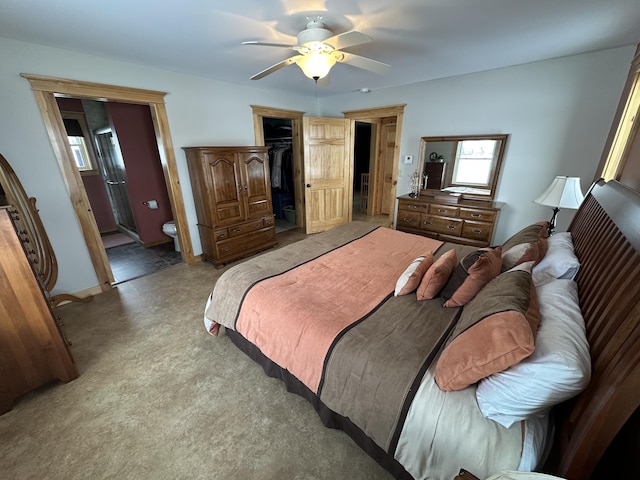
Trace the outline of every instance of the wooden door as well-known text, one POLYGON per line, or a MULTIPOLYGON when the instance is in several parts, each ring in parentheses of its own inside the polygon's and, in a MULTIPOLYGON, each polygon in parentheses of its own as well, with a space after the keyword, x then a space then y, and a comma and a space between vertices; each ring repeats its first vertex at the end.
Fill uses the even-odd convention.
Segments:
POLYGON ((216 227, 230 225, 246 220, 245 206, 243 202, 244 186, 237 155, 234 151, 224 152, 206 152, 202 153, 205 158, 209 207, 211 213, 215 218, 213 223, 216 227))
POLYGON ((244 191, 246 212, 247 219, 259 218, 271 212, 271 192, 267 149, 263 148, 252 152, 239 152, 239 163, 241 170, 242 183, 241 187, 244 191))
POLYGON ((396 127, 396 123, 383 123, 382 127, 380 160, 382 160, 381 164, 382 192, 381 198, 380 213, 388 215, 391 211, 391 206, 394 188, 393 181, 393 172, 395 149, 396 127))
POLYGON ((304 139, 304 170, 306 234, 320 232, 351 221, 353 160, 350 123, 348 119, 305 117, 303 121, 304 139))

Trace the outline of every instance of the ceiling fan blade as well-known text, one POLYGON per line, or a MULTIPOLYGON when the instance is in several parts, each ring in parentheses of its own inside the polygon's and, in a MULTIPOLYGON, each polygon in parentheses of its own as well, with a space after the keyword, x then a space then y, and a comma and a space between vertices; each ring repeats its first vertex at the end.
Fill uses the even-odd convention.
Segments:
POLYGON ((296 56, 291 57, 276 64, 266 69, 251 77, 251 80, 258 80, 274 72, 292 64, 296 62, 302 56, 298 55, 294 55, 296 56))
POLYGON ((254 45, 261 46, 280 47, 293 49, 297 45, 292 45, 273 43, 257 41, 245 41, 241 43, 243 44, 241 45, 254 45))
POLYGON ((357 55, 345 52, 339 52, 342 54, 342 58, 337 61, 351 65, 355 67, 360 68, 381 74, 388 73, 390 69, 390 65, 381 62, 357 55))
POLYGON ((322 42, 329 44, 337 50, 341 50, 349 47, 371 42, 372 38, 356 30, 351 31, 336 35, 325 40, 322 42))

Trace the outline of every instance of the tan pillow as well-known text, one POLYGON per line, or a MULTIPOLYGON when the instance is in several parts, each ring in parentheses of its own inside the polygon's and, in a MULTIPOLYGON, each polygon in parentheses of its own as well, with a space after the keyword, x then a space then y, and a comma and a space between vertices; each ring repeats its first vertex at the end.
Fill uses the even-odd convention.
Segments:
POLYGON ((436 260, 423 277, 416 291, 417 300, 426 300, 435 298, 447 282, 457 263, 456 251, 452 249, 444 253, 441 257, 436 260))
POLYGON ((415 291, 423 277, 433 262, 433 254, 427 253, 426 255, 416 258, 398 278, 394 294, 396 296, 406 295, 415 291))
POLYGON ((545 256, 547 249, 547 242, 549 222, 543 221, 527 226, 508 239, 502 246, 502 255, 503 271, 509 270, 518 264, 534 260, 536 264, 545 256))
POLYGON ((488 376, 505 370, 533 353, 535 346, 535 337, 540 320, 540 316, 534 287, 531 280, 530 269, 534 262, 528 262, 502 274, 485 286, 479 294, 464 307, 460 320, 452 334, 453 340, 446 346, 437 362, 435 374, 436 382, 441 389, 447 391, 459 390, 471 385, 488 376))
POLYGON ((462 306, 469 302, 482 288, 494 278, 500 274, 502 267, 501 248, 498 247, 494 249, 490 248, 478 250, 469 254, 457 264, 442 292, 442 295, 445 300, 444 307, 457 307, 462 306))

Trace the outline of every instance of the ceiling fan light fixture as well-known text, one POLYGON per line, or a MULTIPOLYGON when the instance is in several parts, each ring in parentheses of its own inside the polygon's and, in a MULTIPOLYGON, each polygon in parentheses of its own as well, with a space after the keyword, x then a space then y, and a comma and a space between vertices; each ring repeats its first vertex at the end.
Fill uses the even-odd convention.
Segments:
POLYGON ((312 51, 298 59, 296 63, 307 77, 316 80, 326 77, 331 69, 335 64, 337 60, 335 55, 326 52, 312 51))

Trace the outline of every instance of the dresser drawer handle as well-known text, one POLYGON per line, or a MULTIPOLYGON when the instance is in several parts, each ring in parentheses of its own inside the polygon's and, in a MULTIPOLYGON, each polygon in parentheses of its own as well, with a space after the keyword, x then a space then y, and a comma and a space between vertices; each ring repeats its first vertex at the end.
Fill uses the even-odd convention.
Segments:
POLYGON ((417 205, 409 205, 409 208, 414 209, 418 208, 417 205))
POLYGON ((440 213, 446 213, 447 211, 447 209, 441 208, 437 211, 440 213))
POLYGON ((230 247, 226 246, 225 245, 222 249, 222 251, 227 252, 230 250, 230 247))
POLYGON ((482 216, 482 214, 478 213, 471 213, 471 215, 469 216, 476 218, 478 218, 482 216))
POLYGON ((457 226, 455 225, 447 225, 448 230, 449 229, 453 229, 452 230, 457 228, 457 226))
POLYGON ((218 239, 222 239, 226 238, 226 234, 223 233, 223 234, 218 235, 218 239))
POLYGON ((423 224, 426 225, 432 225, 434 224, 430 221, 424 221, 423 224))
POLYGON ((479 229, 473 229, 472 232, 476 234, 484 233, 483 232, 483 230, 479 229))
POLYGON ((235 228, 234 227, 233 232, 237 233, 241 232, 241 229, 239 228, 235 228))
POLYGON ((413 219, 412 218, 408 218, 404 217, 403 220, 404 222, 409 223, 413 222, 413 219))

